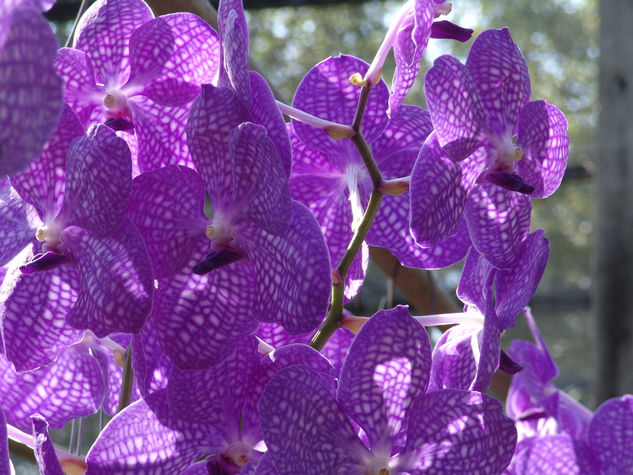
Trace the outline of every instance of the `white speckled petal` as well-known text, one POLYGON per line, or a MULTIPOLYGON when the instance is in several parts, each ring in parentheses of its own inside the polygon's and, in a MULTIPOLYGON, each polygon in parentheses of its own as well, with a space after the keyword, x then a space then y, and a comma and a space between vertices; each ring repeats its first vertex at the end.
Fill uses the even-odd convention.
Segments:
POLYGON ((534 198, 545 198, 552 194, 561 183, 567 163, 569 148, 569 138, 567 132, 567 122, 564 115, 558 108, 543 101, 535 101, 527 104, 521 111, 519 118, 517 144, 523 152, 523 157, 517 164, 517 172, 524 181, 536 189, 530 196, 534 198))
POLYGON ((61 78, 57 75, 53 66, 57 44, 57 40, 46 19, 37 10, 19 7, 7 15, 0 16, 0 97, 0 175, 11 174, 23 171, 31 160, 37 157, 55 129, 63 106, 63 91, 61 78))
POLYGON ((253 265, 248 262, 235 262, 213 270, 205 275, 192 274, 192 267, 206 257, 209 247, 208 241, 204 239, 199 242, 190 262, 183 270, 174 276, 160 280, 156 294, 152 317, 160 343, 164 351, 181 369, 203 369, 219 364, 234 351, 236 344, 245 336, 254 332, 257 328, 259 315, 252 308, 255 297, 255 287, 253 275, 253 265))
POLYGON ((105 393, 103 381, 104 376, 98 361, 91 353, 87 345, 77 344, 64 349, 56 360, 46 366, 30 371, 16 373, 11 364, 4 356, 0 355, 0 396, 3 408, 7 411, 8 422, 23 431, 30 431, 30 415, 38 413, 45 417, 52 427, 56 429, 62 428, 68 421, 76 417, 86 417, 96 412, 100 406, 105 393))
MULTIPOLYGON (((354 56, 341 55, 326 59, 311 69, 302 80, 298 87, 293 100, 293 106, 320 118, 347 125, 352 124, 361 89, 349 81, 350 76, 356 73, 364 74, 368 68, 368 64, 354 56)), ((366 141, 370 143, 377 138, 387 124, 388 118, 386 112, 389 92, 383 80, 371 90, 363 121, 362 130, 366 141)), ((321 129, 293 120, 293 126, 298 137, 307 145, 324 153, 338 154, 345 153, 342 142, 332 139, 321 129)))
MULTIPOLYGON (((64 265, 49 270, 28 275, 23 274, 16 268, 9 269, 4 279, 0 292, 0 313, 6 356, 14 364, 17 371, 31 370, 47 364, 54 360, 64 348, 82 339, 83 332, 70 327, 64 319, 77 299, 79 275, 75 267, 70 265, 64 265)), ((33 256, 31 252, 25 255, 25 259, 33 256)))
POLYGON ((501 269, 506 269, 514 265, 521 250, 522 243, 529 230, 531 213, 531 199, 526 195, 503 189, 495 185, 483 183, 476 186, 471 192, 466 204, 465 215, 473 245, 494 266, 501 269))
POLYGON ((434 64, 425 77, 425 86, 426 98, 433 125, 441 146, 445 148, 446 153, 454 160, 464 159, 480 146, 484 137, 490 130, 488 119, 469 70, 454 57, 448 55, 444 55, 435 60, 434 64))
POLYGON ((274 236, 249 222, 241 226, 237 240, 246 250, 253 263, 257 288, 256 309, 260 314, 259 319, 263 321, 274 321, 280 323, 292 334, 302 333, 315 329, 323 319, 327 310, 331 287, 331 275, 328 251, 316 219, 303 204, 293 201, 291 222, 288 228, 282 235, 274 236))
POLYGON ((169 357, 165 354, 160 345, 151 314, 146 320, 141 332, 132 336, 132 365, 134 372, 136 384, 142 397, 146 397, 150 394, 159 390, 167 387, 168 379, 173 364, 169 357))
POLYGON ((203 181, 195 171, 185 167, 173 165, 139 175, 133 180, 128 211, 128 215, 138 228, 148 249, 155 275, 158 279, 169 276, 181 270, 189 261, 197 243, 203 236, 208 220, 204 214, 205 188, 203 181))
POLYGON ((602 473, 627 473, 633 465, 633 396, 628 394, 618 398, 610 399, 601 405, 596 412, 590 424, 588 435, 588 440, 592 450, 599 462, 602 473))
POLYGON ((343 365, 338 387, 337 398, 346 414, 362 427, 368 436, 370 449, 375 452, 390 452, 394 438, 405 424, 408 410, 413 399, 425 393, 428 383, 431 364, 431 351, 428 336, 424 328, 411 317, 407 307, 399 306, 393 309, 380 311, 370 318, 361 329, 353 342, 343 365))
POLYGON ((601 473, 610 473, 600 471, 590 446, 584 441, 579 439, 574 439, 565 433, 559 433, 532 438, 519 444, 517 452, 513 458, 512 462, 505 473, 509 475, 521 475, 533 473, 554 473, 564 475, 597 475, 601 473))
POLYGON ((12 259, 34 239, 37 225, 39 221, 36 210, 17 195, 16 191, 9 186, 0 187, 0 265, 5 265, 12 259))
POLYGON ((148 253, 141 235, 132 222, 127 217, 116 232, 107 237, 98 237, 83 229, 73 226, 65 229, 62 238, 76 260, 80 275, 78 300, 67 317, 69 323, 77 328, 92 330, 99 338, 113 332, 136 333, 140 331, 146 318, 151 310, 154 291, 154 278, 148 253))
POLYGON ((103 86, 97 86, 95 82, 94 72, 88 56, 82 51, 71 48, 61 48, 58 51, 55 61, 55 67, 58 73, 64 79, 64 100, 73 110, 77 115, 82 125, 84 126, 88 125, 92 116, 94 110, 99 105, 101 110, 105 93, 103 86))
POLYGON ((79 136, 83 136, 85 132, 71 108, 65 105, 57 129, 39 157, 31 163, 25 172, 11 177, 11 183, 23 199, 35 206, 43 221, 51 220, 57 215, 61 208, 64 194, 66 166, 66 156, 72 141, 79 136))
POLYGON ((280 370, 267 385, 260 400, 259 407, 264 439, 275 466, 280 474, 290 474, 321 475, 327 473, 336 473, 335 468, 345 463, 360 462, 367 451, 357 436, 355 430, 340 405, 336 401, 333 393, 334 379, 306 366, 298 365, 280 370))
POLYGON ((101 125, 91 128, 86 135, 73 142, 69 149, 66 162, 66 185, 62 209, 57 220, 65 225, 75 225, 84 228, 99 236, 105 236, 114 232, 120 225, 126 214, 131 186, 132 168, 130 151, 125 141, 121 139, 108 127, 101 125))
POLYGON ((127 82, 130 74, 130 54, 129 45, 130 39, 135 30, 143 24, 153 18, 153 14, 148 6, 141 0, 98 0, 90 6, 82 16, 77 26, 74 39, 74 47, 85 52, 90 59, 95 72, 97 82, 102 84, 119 86, 127 82))
POLYGON ((179 473, 203 455, 219 450, 222 446, 223 439, 220 433, 212 426, 202 423, 188 423, 177 418, 169 411, 166 390, 162 390, 150 395, 144 400, 137 401, 115 416, 101 433, 87 455, 88 473, 92 475, 130 475, 142 473, 179 473))
POLYGON ((415 0, 414 15, 399 30, 393 46, 395 65, 394 75, 392 81, 391 95, 389 99, 389 111, 391 115, 398 110, 402 101, 415 82, 420 66, 420 60, 426 49, 431 33, 431 26, 434 18, 435 0, 415 0))
POLYGON ((530 80, 526 62, 518 47, 513 41, 507 27, 498 30, 490 29, 483 32, 476 38, 471 47, 467 60, 466 65, 476 85, 480 97, 489 118, 492 129, 500 136, 514 133, 521 108, 529 101, 530 93, 530 80))
POLYGON ((407 443, 400 457, 409 459, 409 463, 403 464, 402 468, 413 475, 428 473, 457 474, 469 473, 474 475, 500 473, 511 461, 517 438, 514 422, 503 414, 503 408, 498 401, 488 395, 475 392, 454 390, 443 390, 426 394, 415 401, 410 411, 410 416, 407 443))

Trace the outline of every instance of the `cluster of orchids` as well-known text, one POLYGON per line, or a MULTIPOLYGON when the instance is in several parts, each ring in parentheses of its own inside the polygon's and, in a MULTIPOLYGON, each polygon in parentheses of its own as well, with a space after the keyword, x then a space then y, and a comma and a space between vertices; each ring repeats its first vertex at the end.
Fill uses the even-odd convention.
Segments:
POLYGON ((249 69, 249 34, 241 0, 220 0, 217 31, 192 13, 178 13, 156 17, 142 0, 96 0, 77 21, 71 47, 60 48, 43 14, 51 0, 4 0, 0 5, 0 380, 0 474, 12 473, 7 438, 32 447, 42 474, 242 474, 627 473, 633 465, 633 396, 609 400, 593 414, 550 383, 558 372, 527 308, 545 269, 550 250, 543 230, 530 231, 531 202, 552 195, 562 180, 568 157, 567 123, 561 111, 543 100, 531 101, 527 64, 506 28, 483 31, 473 41, 465 64, 449 55, 439 57, 423 78, 428 110, 405 103, 430 37, 470 42, 472 32, 441 18, 452 9, 444 0, 409 0, 398 12, 371 64, 347 54, 325 59, 305 75, 290 106, 277 101, 264 77, 249 69), (406 306, 380 311, 368 318, 351 315, 343 306, 357 295, 366 276, 369 245, 386 248, 406 266, 434 270, 465 260, 457 292, 465 311, 456 314, 412 316, 406 306), (85 454, 55 446, 47 431, 99 412, 113 416, 85 454), (522 312, 528 320, 535 343, 515 341, 506 353, 499 340, 522 312), (515 374, 506 407, 486 393, 497 370, 515 374), (392 50, 396 69, 390 87, 381 77, 384 60, 392 50), (453 324, 432 348, 425 326, 453 324))

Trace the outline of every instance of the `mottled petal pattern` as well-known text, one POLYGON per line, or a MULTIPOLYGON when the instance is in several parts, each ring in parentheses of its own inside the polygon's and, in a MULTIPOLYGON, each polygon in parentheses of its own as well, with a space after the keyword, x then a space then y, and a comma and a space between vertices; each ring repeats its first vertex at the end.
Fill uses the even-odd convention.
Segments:
POLYGON ((518 121, 518 130, 517 145, 521 147, 523 158, 517 164, 517 171, 524 181, 536 189, 530 196, 534 198, 545 198, 551 195, 561 183, 567 163, 569 148, 569 138, 567 132, 567 122, 562 112, 554 106, 543 101, 534 101, 527 104, 521 111, 518 121))
POLYGON ((101 337, 115 331, 133 333, 139 332, 152 307, 154 288, 154 277, 146 247, 139 232, 127 217, 115 233, 106 237, 98 237, 83 229, 72 226, 66 229, 63 234, 64 241, 75 257, 81 278, 78 298, 67 318, 68 322, 76 328, 92 330, 97 336, 101 337))
POLYGON ((161 348, 151 314, 147 319, 140 333, 133 335, 131 344, 132 346, 132 365, 135 377, 135 381, 141 395, 145 397, 154 392, 167 387, 168 377, 171 371, 173 363, 161 348))
POLYGON ((14 189, 9 186, 0 187, 0 229, 2 233, 0 236, 0 265, 5 265, 19 253, 27 245, 34 240, 36 228, 39 220, 36 212, 34 208, 20 198, 14 189))
POLYGON ((589 428, 588 439, 592 449, 598 459, 601 473, 627 473, 633 465, 633 396, 625 395, 619 398, 611 399, 601 405, 594 415, 589 428))
POLYGON ((97 105, 101 106, 105 95, 103 88, 96 85, 94 74, 90 60, 85 52, 72 48, 61 48, 58 51, 55 61, 55 67, 60 76, 64 79, 64 100, 73 110, 77 115, 82 125, 86 126, 89 122, 94 110, 97 105))
POLYGON ((250 224, 243 226, 240 230, 240 241, 247 249, 247 253, 252 261, 255 273, 257 290, 256 307, 261 321, 275 321, 282 324, 291 334, 303 333, 315 329, 325 316, 331 289, 331 276, 328 252, 317 221, 307 208, 297 202, 292 201, 292 219, 286 232, 278 236, 271 235, 260 228, 250 224))
POLYGON ((308 475, 321 475, 325 473, 336 473, 334 469, 344 463, 359 462, 367 450, 358 438, 352 425, 333 395, 334 380, 306 366, 299 365, 283 369, 273 377, 262 394, 259 406, 264 437, 270 455, 280 474, 289 474, 300 473, 308 475))
POLYGON ((136 402, 115 416, 99 436, 87 455, 88 473, 98 475, 149 473, 179 473, 201 456, 220 448, 223 440, 219 432, 211 426, 201 423, 187 423, 175 417, 168 408, 166 389, 149 395, 146 399, 136 402))
POLYGON ((100 406, 105 393, 103 372, 96 358, 91 355, 88 346, 77 344, 64 349, 56 360, 46 366, 31 371, 16 373, 11 364, 4 356, 0 355, 0 396, 10 424, 24 431, 29 431, 31 415, 38 413, 45 417, 52 427, 56 429, 62 428, 68 421, 76 417, 86 417, 96 412, 100 406))
POLYGON ((97 236, 104 236, 113 233, 120 225, 126 214, 131 186, 132 168, 130 151, 125 141, 121 139, 108 127, 100 125, 91 128, 86 135, 72 143, 68 152, 66 164, 66 184, 63 207, 60 213, 62 222, 66 225, 76 225, 88 230, 97 236))
MULTIPOLYGON (((353 56, 342 55, 324 60, 309 71, 298 86, 292 105, 319 118, 348 125, 352 123, 361 88, 351 83, 348 78, 356 73, 364 74, 368 68, 367 63, 353 56)), ((386 125, 388 118, 386 114, 388 94, 386 84, 382 81, 371 90, 361 129, 365 138, 370 143, 380 134, 386 125)), ((342 148, 344 141, 338 141, 331 138, 322 130, 293 120, 293 126, 298 137, 307 145, 324 153, 339 154, 343 152, 342 148)))
POLYGON ((128 211, 128 215, 138 228, 148 249, 156 278, 168 277, 181 270, 190 260, 197 244, 204 235, 205 228, 210 223, 204 214, 205 186, 199 175, 194 171, 186 167, 173 165, 139 175, 133 180, 128 211))
POLYGON ((494 266, 501 269, 506 269, 515 264, 521 249, 522 243, 529 230, 531 211, 531 200, 528 196, 510 191, 491 184, 479 184, 471 193, 465 209, 465 215, 471 239, 475 248, 494 266))
POLYGON ((338 387, 337 398, 346 414, 362 427, 368 436, 370 448, 374 451, 390 451, 393 439, 403 426, 409 406, 414 398, 423 394, 427 388, 431 363, 431 351, 427 332, 410 315, 407 307, 399 306, 393 309, 381 311, 372 316, 361 329, 352 344, 342 369, 338 387))
POLYGON ((0 405, 0 469, 1 473, 11 474, 11 463, 9 455, 6 421, 4 411, 0 405))
POLYGON ((193 265, 204 257, 206 242, 201 241, 189 265, 173 277, 160 280, 156 294, 152 316, 162 348, 175 364, 184 369, 204 369, 218 364, 233 352, 237 343, 246 335, 253 333, 257 328, 259 315, 252 308, 255 297, 252 263, 246 262, 237 262, 221 267, 203 275, 196 275, 191 272, 193 265))
POLYGON ((130 74, 130 56, 129 45, 130 39, 135 30, 143 24, 154 17, 150 9, 142 0, 121 0, 117 1, 99 0, 90 6, 81 18, 77 26, 74 39, 74 47, 85 52, 90 59, 96 75, 95 80, 101 84, 118 86, 127 82, 130 74))
POLYGON ((492 130, 499 136, 510 135, 514 133, 521 108, 529 101, 530 93, 530 80, 526 62, 518 47, 513 41, 507 28, 497 30, 491 29, 482 32, 472 44, 467 60, 466 65, 476 85, 481 100, 487 112, 492 130))
POLYGON ((410 411, 407 443, 400 457, 409 459, 402 468, 413 475, 425 473, 461 474, 466 473, 477 474, 500 473, 510 463, 516 443, 516 431, 513 421, 504 416, 501 404, 493 398, 485 394, 454 390, 443 390, 426 394, 415 401, 410 411))
MULTIPOLYGON (((16 268, 10 269, 4 279, 0 291, 0 312, 6 356, 14 364, 17 371, 31 370, 47 364, 54 360, 64 348, 80 340, 83 332, 72 328, 65 322, 65 318, 77 299, 79 274, 74 266, 64 265, 42 272, 36 272, 30 275, 23 274, 16 268)), ((26 259, 30 254, 24 254, 26 259)))

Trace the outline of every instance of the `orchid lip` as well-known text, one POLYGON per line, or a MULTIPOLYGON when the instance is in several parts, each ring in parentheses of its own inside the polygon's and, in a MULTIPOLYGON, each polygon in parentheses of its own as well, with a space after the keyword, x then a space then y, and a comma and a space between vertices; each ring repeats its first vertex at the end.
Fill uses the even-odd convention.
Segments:
POLYGON ((213 270, 243 259, 245 256, 243 252, 233 249, 223 249, 214 251, 209 254, 199 263, 193 267, 193 273, 199 275, 207 274, 213 270))
POLYGON ((32 274, 36 272, 54 268, 68 262, 68 256, 51 251, 48 251, 43 253, 39 253, 35 255, 23 265, 19 267, 20 272, 26 275, 32 274))

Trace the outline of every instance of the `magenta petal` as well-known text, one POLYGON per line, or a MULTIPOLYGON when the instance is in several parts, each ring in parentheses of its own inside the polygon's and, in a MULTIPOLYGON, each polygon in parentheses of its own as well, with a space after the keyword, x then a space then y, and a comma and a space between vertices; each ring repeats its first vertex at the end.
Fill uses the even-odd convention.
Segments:
POLYGON ((455 160, 462 160, 483 144, 484 135, 490 131, 489 122, 469 70, 452 56, 444 55, 435 60, 434 64, 425 77, 425 86, 427 102, 433 123, 440 145, 447 148, 448 155, 455 160))
POLYGON ((34 454, 37 461, 40 474, 45 475, 65 475, 56 456, 55 448, 48 432, 48 424, 45 418, 41 414, 37 414, 30 417, 32 424, 32 430, 35 443, 34 454))
POLYGON ((269 137, 275 145, 281 158, 287 177, 290 173, 292 162, 292 154, 286 124, 278 108, 273 94, 267 82, 262 76, 251 70, 250 77, 252 100, 250 111, 253 122, 262 125, 266 128, 269 137))
POLYGON ((530 197, 537 198, 545 198, 552 194, 561 183, 567 163, 569 148, 569 138, 567 132, 567 122, 564 115, 558 108, 543 101, 534 101, 527 104, 521 111, 518 121, 518 133, 517 142, 523 153, 523 157, 517 164, 517 172, 524 181, 535 188, 530 197))
POLYGON ((250 113, 232 90, 225 88, 218 88, 211 85, 205 85, 197 99, 193 103, 187 124, 187 140, 195 166, 207 185, 209 193, 215 196, 231 195, 231 190, 224 178, 231 175, 231 162, 227 160, 229 139, 232 130, 240 124, 250 120, 250 113))
POLYGON ((565 433, 561 433, 538 437, 534 437, 518 445, 517 451, 506 473, 510 475, 521 475, 531 473, 550 473, 596 475, 600 473, 610 473, 599 471, 590 446, 582 440, 574 439, 565 433))
POLYGON ((55 61, 55 68, 64 80, 64 100, 73 110, 77 115, 82 125, 86 126, 89 122, 94 110, 97 105, 102 106, 102 102, 105 96, 104 88, 96 85, 95 81, 94 72, 88 56, 82 51, 71 48, 61 48, 58 51, 55 61))
POLYGON ((139 175, 133 180, 128 211, 128 215, 138 228, 148 249, 155 275, 158 278, 170 276, 182 269, 189 261, 197 243, 203 235, 208 221, 204 214, 205 186, 199 175, 194 171, 185 167, 173 165, 139 175))
POLYGON ((141 395, 145 398, 150 394, 159 390, 167 387, 168 377, 171 371, 173 364, 171 360, 164 352, 159 343, 152 317, 150 316, 146 321, 141 332, 132 336, 132 365, 135 377, 135 381, 141 395))
POLYGON ((274 321, 280 323, 292 334, 302 333, 315 329, 324 318, 330 296, 331 278, 329 255, 317 221, 307 208, 297 202, 292 201, 292 219, 287 230, 279 236, 273 236, 262 229, 249 223, 241 227, 238 240, 245 248, 254 268, 257 290, 256 307, 261 321, 274 321))
POLYGON ((85 136, 73 142, 68 152, 66 164, 66 186, 63 207, 57 220, 62 220, 63 225, 75 225, 89 230, 97 236, 105 236, 114 232, 120 225, 126 214, 131 186, 131 175, 132 169, 130 151, 125 141, 121 139, 108 127, 101 125, 91 128, 85 136))
POLYGON ((66 228, 62 238, 76 259, 80 275, 80 286, 78 299, 67 318, 69 323, 77 328, 92 330, 97 336, 101 337, 113 332, 135 333, 140 331, 147 316, 151 310, 154 291, 154 277, 146 247, 139 232, 131 221, 126 218, 114 234, 104 237, 98 237, 83 229, 76 227, 66 228))
POLYGON ((286 174, 274 143, 268 138, 265 127, 246 122, 240 125, 232 131, 229 146, 229 156, 223 159, 232 163, 232 174, 224 178, 232 195, 226 196, 210 194, 214 208, 214 212, 230 214, 235 221, 247 220, 270 234, 279 234, 287 228, 290 219, 291 203, 286 174))
POLYGON ((549 255, 549 242, 544 236, 544 230, 537 230, 526 237, 516 264, 507 270, 497 271, 495 283, 496 297, 496 310, 503 329, 512 327, 517 316, 528 304, 534 294, 543 274, 549 255))
POLYGON ((22 198, 36 207, 43 221, 51 220, 57 215, 61 208, 64 194, 65 185, 66 155, 73 140, 79 136, 83 136, 85 132, 71 108, 65 105, 57 128, 41 155, 36 160, 32 161, 26 172, 11 177, 11 184, 18 192, 22 198))
POLYGON ((399 306, 391 310, 380 311, 370 318, 358 333, 351 346, 342 368, 338 387, 337 398, 346 414, 363 428, 369 439, 369 445, 372 451, 380 453, 391 450, 392 441, 405 424, 407 411, 414 398, 423 394, 427 388, 431 363, 431 351, 427 332, 410 315, 407 307, 399 306))
POLYGON ((100 406, 105 393, 103 380, 104 376, 99 363, 86 345, 77 344, 64 349, 56 360, 47 365, 37 369, 20 373, 16 372, 9 361, 0 355, 0 393, 2 405, 7 412, 8 422, 23 431, 28 431, 30 426, 29 416, 38 413, 46 418, 53 428, 61 428, 70 420, 76 417, 86 417, 96 412, 100 406))
POLYGON ((470 176, 463 174, 461 166, 449 158, 440 146, 436 135, 432 134, 422 148, 411 173, 410 198, 411 213, 410 218, 411 232, 416 242, 421 246, 428 247, 452 235, 457 231, 470 190, 474 184, 470 176))
POLYGON ((223 1, 218 10, 218 23, 220 35, 222 39, 223 67, 220 74, 219 86, 231 88, 245 105, 250 104, 251 100, 250 86, 248 77, 249 73, 249 36, 245 17, 241 1, 223 1))
POLYGON ((530 94, 530 80, 526 62, 518 47, 513 41, 507 28, 497 30, 491 29, 481 33, 472 44, 467 60, 466 65, 471 74, 489 118, 492 129, 499 136, 513 135, 521 109, 529 100, 530 94))
POLYGON ((14 364, 17 371, 31 370, 47 364, 56 359, 63 349, 80 340, 84 333, 71 327, 66 323, 65 318, 77 299, 77 284, 79 277, 75 267, 67 265, 43 272, 37 272, 31 275, 24 275, 16 268, 10 269, 4 279, 0 293, 0 317, 3 327, 3 334, 6 356, 14 364))
POLYGON ((81 18, 77 26, 74 41, 74 47, 85 52, 90 59, 95 72, 97 82, 102 84, 119 86, 126 82, 130 74, 130 58, 129 43, 134 31, 146 22, 153 18, 153 14, 148 6, 141 0, 122 0, 115 2, 104 0, 98 0, 90 6, 81 18))
POLYGON ((299 473, 309 475, 320 475, 328 473, 337 473, 335 469, 346 463, 359 463, 367 451, 357 436, 352 425, 333 395, 334 380, 307 366, 297 365, 282 370, 273 377, 266 387, 260 399, 259 407, 264 439, 276 467, 282 467, 283 473, 299 473))
MULTIPOLYGON (((495 270, 485 257, 479 253, 473 248, 471 248, 466 259, 458 286, 457 291, 457 295, 460 300, 468 305, 475 306, 480 309, 485 309, 486 303, 485 301, 488 290, 485 283, 489 281, 491 272, 495 270)), ((518 273, 522 271, 522 268, 517 268, 518 273)))
POLYGON ((162 17, 152 19, 141 25, 134 31, 129 40, 129 49, 130 75, 128 84, 143 85, 149 82, 159 75, 165 64, 169 59, 175 47, 174 42, 175 38, 167 22, 162 17))
MULTIPOLYGON (((367 63, 352 56, 343 55, 336 57, 331 57, 323 61, 311 69, 302 80, 297 89, 292 105, 319 118, 347 125, 352 123, 360 94, 361 88, 351 83, 348 78, 356 73, 364 74, 368 68, 367 63)), ((368 143, 376 139, 385 127, 388 119, 386 113, 388 93, 385 83, 381 80, 371 91, 363 120, 362 131, 368 143)), ((343 142, 332 139, 323 130, 293 120, 293 126, 298 137, 307 145, 324 153, 338 154, 345 153, 343 142)))
POLYGON ((166 389, 150 395, 145 399, 136 402, 115 416, 101 433, 87 455, 88 473, 93 474, 110 475, 114 473, 127 474, 144 472, 157 473, 179 473, 199 458, 222 447, 223 439, 220 433, 210 425, 199 423, 189 423, 176 418, 168 409, 166 389))
POLYGON ((610 399, 601 405, 596 412, 589 426, 588 441, 599 462, 602 473, 626 473, 633 465, 633 396, 625 395, 619 398, 610 399))
POLYGON ((214 270, 204 275, 196 275, 191 272, 192 263, 202 259, 208 246, 207 240, 200 242, 190 264, 174 277, 161 280, 156 295, 152 317, 162 348, 175 364, 184 369, 203 369, 219 364, 233 352, 238 342, 246 335, 253 333, 257 328, 259 315, 252 308, 255 295, 252 264, 248 262, 236 262, 214 270))
POLYGON ((402 469, 414 475, 430 472, 446 474, 479 473, 501 473, 510 462, 515 448, 517 437, 513 421, 505 416, 500 403, 488 395, 475 392, 452 390, 443 390, 426 394, 415 401, 410 411, 410 416, 407 441, 405 448, 401 455, 409 463, 403 463, 402 469))
POLYGON ((257 340, 253 337, 243 338, 229 357, 216 366, 202 370, 182 370, 175 366, 170 376, 167 390, 169 405, 174 415, 183 420, 193 422, 203 422, 214 426, 221 432, 228 443, 240 440, 240 433, 244 430, 243 407, 244 399, 249 396, 247 389, 253 374, 259 365, 260 356, 257 350, 257 340), (227 377, 232 382, 226 385, 227 377))
POLYGON ((190 104, 175 106, 170 106, 158 104, 143 96, 136 96, 130 103, 133 110, 135 131, 138 138, 138 166, 141 171, 148 171, 174 164, 183 165, 193 168, 193 163, 186 140, 186 126, 190 110, 190 104))
POLYGON ((426 49, 431 33, 431 28, 434 16, 435 3, 430 0, 415 0, 413 19, 409 20, 398 32, 393 46, 395 62, 395 68, 392 83, 391 95, 389 99, 389 112, 391 116, 399 107, 402 101, 416 80, 420 65, 420 60, 426 49))
POLYGON ((473 245, 494 266, 501 269, 510 268, 516 261, 521 250, 522 243, 529 230, 531 211, 531 200, 528 196, 507 190, 491 184, 479 184, 472 191, 466 205, 465 215, 473 245))
POLYGON ((0 97, 0 175, 13 174, 24 170, 32 159, 36 158, 55 129, 63 106, 61 78, 56 74, 53 63, 57 46, 57 41, 46 19, 37 11, 31 8, 17 8, 7 15, 0 16, 0 97))
POLYGON ((41 223, 34 208, 18 196, 14 189, 9 186, 0 188, 0 230, 2 230, 0 237, 0 265, 5 265, 12 259, 34 239, 37 225, 41 223))
POLYGON ((430 385, 432 390, 448 388, 461 389, 465 390, 469 389, 475 377, 478 362, 472 350, 473 345, 478 348, 478 340, 481 334, 481 327, 468 326, 461 324, 448 329, 442 336, 435 346, 432 357, 431 381, 430 385))

